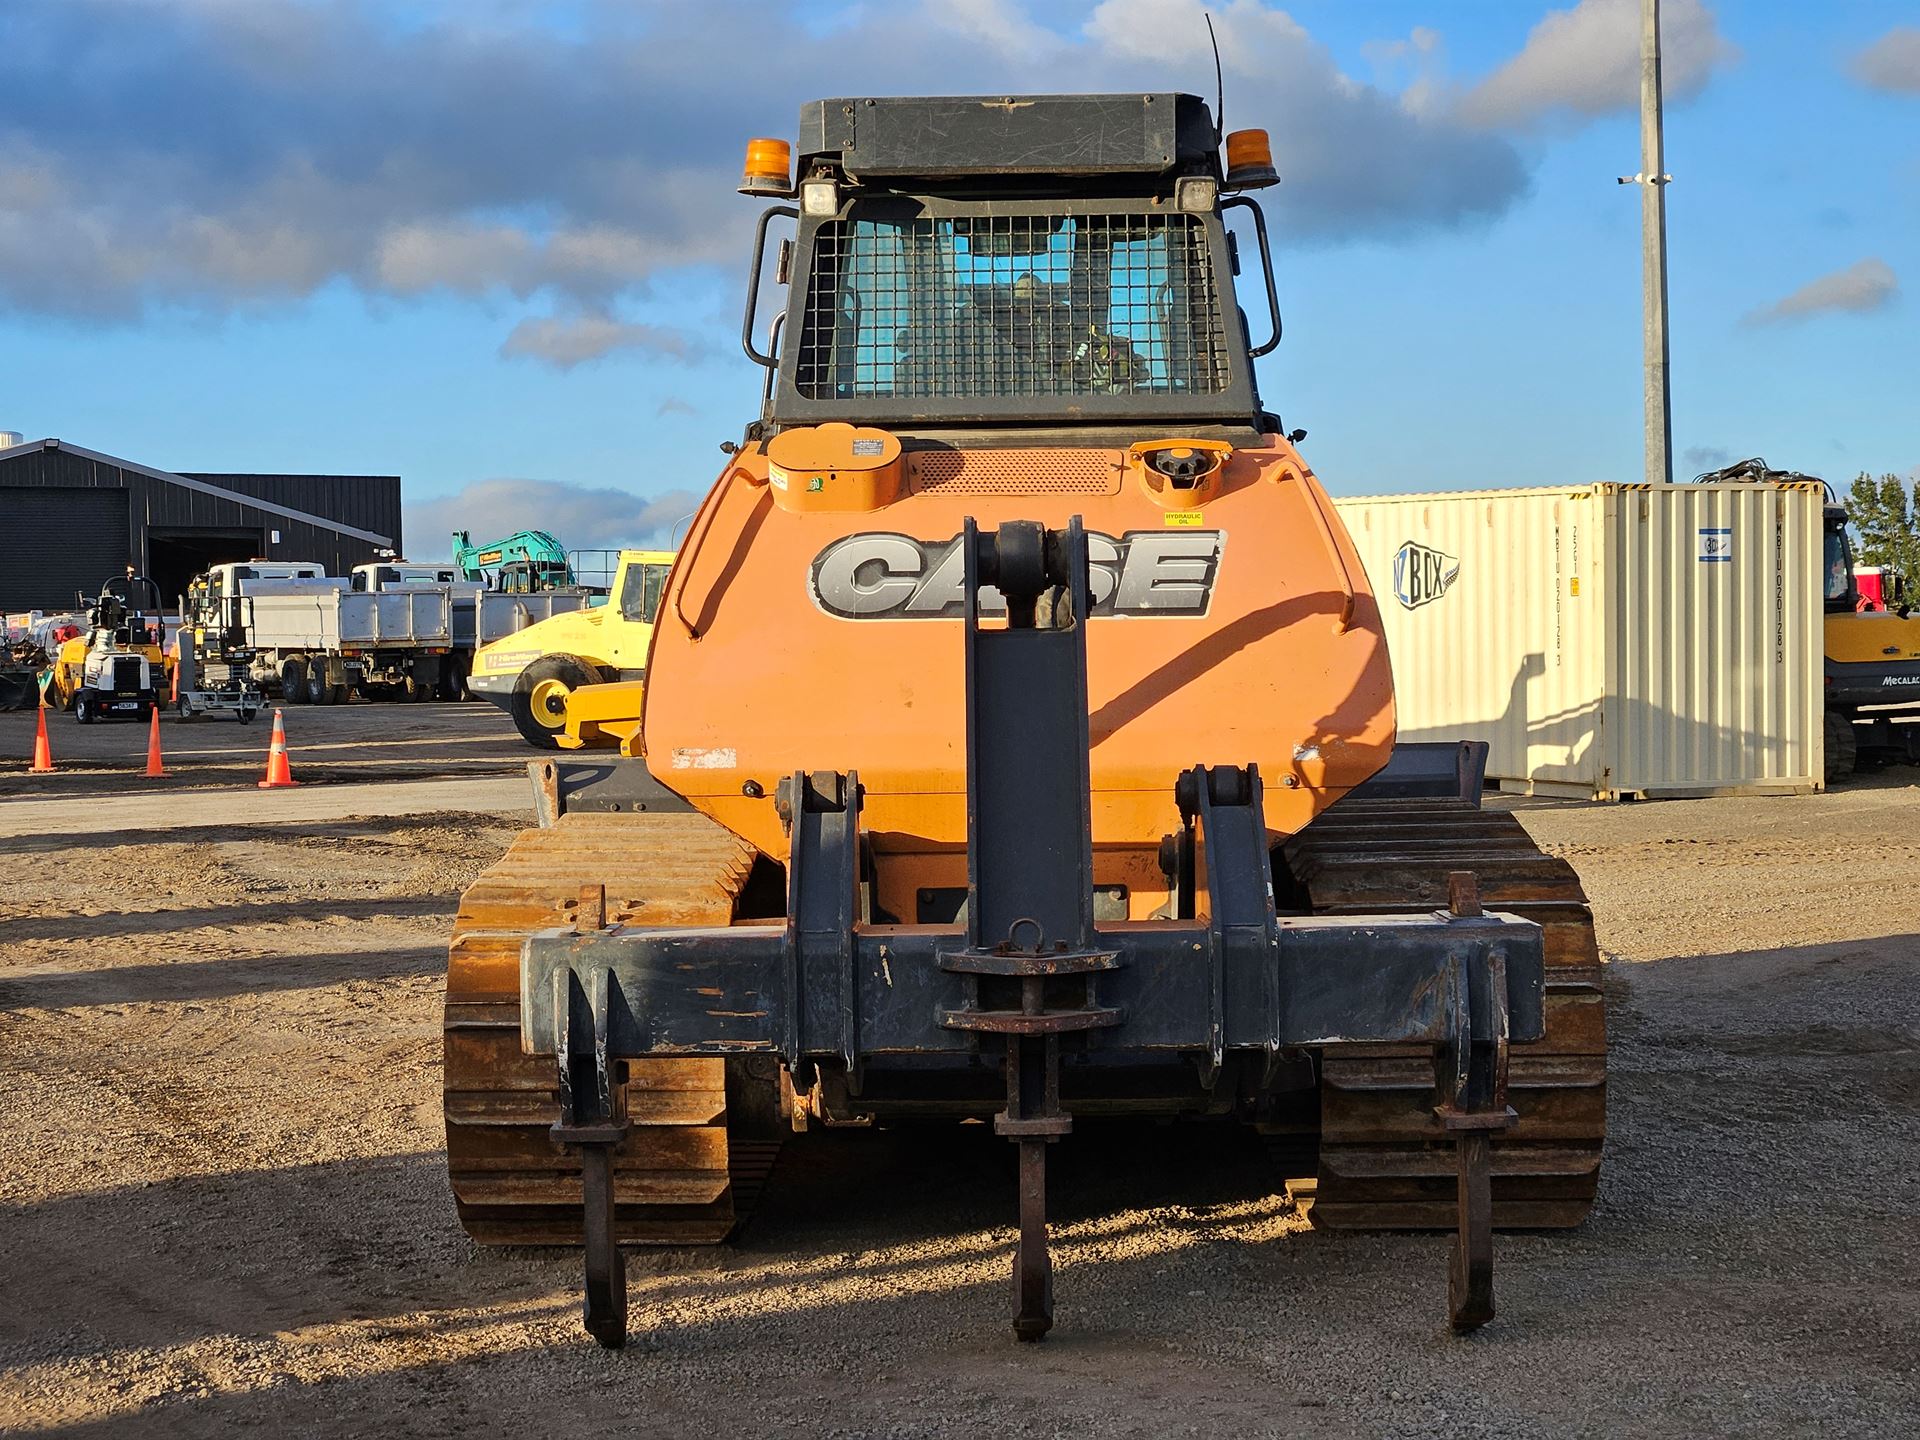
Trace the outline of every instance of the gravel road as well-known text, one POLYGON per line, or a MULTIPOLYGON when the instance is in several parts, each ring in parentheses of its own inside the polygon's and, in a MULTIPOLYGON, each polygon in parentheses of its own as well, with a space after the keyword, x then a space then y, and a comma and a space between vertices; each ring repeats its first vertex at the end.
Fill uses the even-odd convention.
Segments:
POLYGON ((457 1230, 442 1168, 436 1073, 444 936, 458 891, 508 843, 524 815, 303 816, 234 832, 221 826, 223 791, 182 790, 173 833, 118 834, 105 797, 98 829, 13 850, 0 885, 0 1430, 80 1436, 189 1436, 254 1425, 305 1435, 1058 1433, 1401 1435, 1912 1435, 1920 1420, 1920 790, 1889 780, 1819 797, 1524 808, 1527 827, 1580 870, 1596 903, 1615 1019, 1610 1144, 1598 1211, 1578 1233, 1500 1238, 1499 1320, 1464 1342, 1443 1331, 1444 1238, 1314 1233, 1288 1210, 1258 1147, 1229 1132, 1082 1126, 1056 1158, 1059 1326, 1044 1346, 1016 1347, 1005 1328, 1012 1211, 1011 1148, 980 1129, 806 1137, 783 1157, 760 1216, 737 1246, 636 1255, 630 1263, 637 1345, 609 1356, 577 1332, 574 1256, 476 1250, 457 1230))
MULTIPOLYGON (((0 712, 0 804, 9 798, 37 798, 116 793, 154 795, 201 788, 249 785, 264 775, 273 706, 244 726, 231 716, 200 717, 184 722, 166 714, 160 727, 167 778, 149 779, 144 774, 149 734, 147 722, 114 721, 80 725, 70 712, 46 712, 54 775, 28 774, 37 717, 32 710, 0 712)), ((293 774, 304 784, 363 783, 522 773, 531 753, 502 711, 484 702, 413 704, 355 702, 344 706, 286 706, 283 710, 293 774)))

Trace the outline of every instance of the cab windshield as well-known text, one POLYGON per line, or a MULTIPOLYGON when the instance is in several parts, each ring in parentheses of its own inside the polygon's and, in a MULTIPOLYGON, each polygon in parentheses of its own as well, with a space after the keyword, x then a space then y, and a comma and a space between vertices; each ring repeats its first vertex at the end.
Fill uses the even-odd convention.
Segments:
POLYGON ((796 393, 809 400, 928 399, 992 396, 1214 395, 1227 391, 1232 379, 1220 293, 1206 218, 1181 212, 927 216, 878 205, 820 225, 814 233, 793 378, 796 393))
POLYGON ((1824 597, 1828 602, 1845 601, 1852 590, 1850 563, 1844 532, 1837 528, 1826 531, 1824 558, 1824 597))

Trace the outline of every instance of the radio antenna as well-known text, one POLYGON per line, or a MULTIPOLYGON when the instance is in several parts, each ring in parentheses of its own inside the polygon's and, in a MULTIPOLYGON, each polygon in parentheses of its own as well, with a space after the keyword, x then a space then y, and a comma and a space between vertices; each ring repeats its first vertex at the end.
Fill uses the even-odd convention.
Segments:
POLYGON ((1221 144, 1224 136, 1224 91, 1220 53, 1210 11, 1202 11, 1212 50, 1216 79, 1216 102, 1215 117, 1216 126, 1215 149, 1221 144))

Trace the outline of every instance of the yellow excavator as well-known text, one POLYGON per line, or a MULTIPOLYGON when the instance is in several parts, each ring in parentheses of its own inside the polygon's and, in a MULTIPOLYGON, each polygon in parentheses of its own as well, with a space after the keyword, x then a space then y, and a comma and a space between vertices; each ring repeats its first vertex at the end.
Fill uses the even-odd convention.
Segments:
POLYGON ((1824 652, 1828 782, 1843 778, 1861 764, 1878 764, 1891 760, 1920 763, 1920 619, 1900 603, 1896 609, 1861 609, 1846 508, 1832 503, 1826 507, 1824 652))
MULTIPOLYGON (((444 1103, 450 1177, 462 1224, 481 1243, 582 1245, 588 1331, 609 1347, 627 1337, 621 1245, 718 1243, 746 1218, 781 1146, 815 1125, 989 1122, 1018 1152, 1013 1334, 1038 1341, 1053 1323, 1046 1156, 1087 1116, 1254 1129, 1294 1157, 1274 1174, 1322 1226, 1453 1231, 1446 1317, 1464 1331, 1493 1317, 1493 1227, 1577 1225, 1592 1205, 1605 1127, 1605 1011, 1590 911, 1572 868, 1538 849, 1512 815, 1479 809, 1484 746, 1396 747, 1393 686, 1379 609, 1354 546, 1297 441, 1257 394, 1253 361, 1279 344, 1279 309, 1258 190, 1277 181, 1264 131, 1222 133, 1198 96, 1150 94, 825 99, 802 107, 799 142, 751 140, 741 189, 767 203, 749 272, 788 289, 773 341, 748 302, 743 347, 767 373, 761 407, 698 510, 666 583, 647 649, 643 712, 622 756, 534 760, 538 820, 461 898, 446 982, 444 1103)), ((586 689, 556 694, 556 729, 586 689)))
POLYGON ((570 750, 619 746, 638 734, 646 660, 654 618, 674 556, 672 551, 622 550, 606 604, 555 615, 478 648, 466 681, 468 691, 508 711, 522 737, 537 748, 570 750))
POLYGON ((1890 610, 1862 608, 1846 507, 1837 501, 1833 487, 1815 476, 1774 469, 1760 456, 1695 477, 1698 483, 1778 483, 1812 481, 1822 484, 1828 498, 1823 515, 1823 635, 1825 706, 1825 780, 1829 786, 1844 782, 1859 766, 1895 760, 1920 764, 1920 619, 1901 604, 1890 610))

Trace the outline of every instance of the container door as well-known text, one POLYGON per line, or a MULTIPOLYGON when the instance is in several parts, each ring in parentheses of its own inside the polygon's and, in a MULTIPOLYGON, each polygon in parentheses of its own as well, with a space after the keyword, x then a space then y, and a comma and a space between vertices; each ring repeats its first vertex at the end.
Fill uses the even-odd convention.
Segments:
POLYGON ((1609 488, 1607 524, 1611 563, 1609 723, 1623 790, 1650 794, 1812 788, 1822 768, 1822 703, 1820 552, 1823 496, 1816 485, 1713 484, 1609 488))

